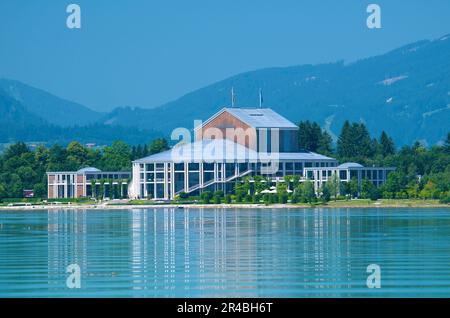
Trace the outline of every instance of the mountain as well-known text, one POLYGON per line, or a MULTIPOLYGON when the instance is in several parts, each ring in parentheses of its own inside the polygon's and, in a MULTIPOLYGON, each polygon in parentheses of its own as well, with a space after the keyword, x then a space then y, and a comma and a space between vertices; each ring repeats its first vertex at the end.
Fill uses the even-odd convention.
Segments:
POLYGON ((82 125, 91 124, 97 122, 103 114, 94 111, 82 105, 62 99, 42 90, 30 86, 17 81, 5 79, 0 79, 0 92, 7 96, 16 100, 22 104, 28 112, 37 116, 45 120, 49 123, 65 127, 76 125, 82 125))
MULTIPOLYGON (((9 92, 0 90, 0 143, 7 143, 19 141, 32 142, 57 143, 66 144, 74 140, 86 143, 109 144, 116 140, 122 140, 132 144, 140 144, 147 143, 153 139, 161 136, 161 134, 150 129, 141 129, 133 127, 129 127, 105 125, 100 123, 93 123, 85 125, 75 125, 68 127, 64 127, 50 123, 45 119, 39 116, 35 110, 32 113, 30 105, 26 105, 22 103, 24 99, 18 100, 10 96, 9 92)), ((42 94, 50 100, 57 100, 57 98, 46 93, 42 94)), ((22 89, 26 90, 25 84, 18 84, 22 85, 22 89)))
POLYGON ((110 125, 121 125, 139 127, 151 127, 167 134, 176 127, 192 128, 194 119, 206 119, 224 106, 230 105, 230 90, 233 86, 236 94, 236 106, 258 106, 258 89, 263 89, 265 107, 270 107, 295 122, 306 120, 317 121, 334 136, 338 135, 345 120, 365 122, 372 134, 377 136, 384 130, 393 137, 397 145, 410 144, 417 140, 430 144, 434 144, 443 140, 450 128, 450 35, 433 41, 421 41, 405 46, 382 55, 347 64, 340 62, 325 64, 262 69, 237 75, 188 94, 177 100, 153 109, 123 107, 116 109, 101 118, 101 122, 110 125))

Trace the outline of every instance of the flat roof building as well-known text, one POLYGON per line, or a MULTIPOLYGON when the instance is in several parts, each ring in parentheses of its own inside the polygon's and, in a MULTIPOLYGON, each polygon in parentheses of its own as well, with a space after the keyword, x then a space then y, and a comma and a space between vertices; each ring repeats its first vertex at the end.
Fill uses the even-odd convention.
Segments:
POLYGON ((349 182, 353 179, 356 179, 360 188, 363 180, 367 180, 377 187, 378 187, 385 183, 389 174, 397 169, 393 167, 365 167, 360 164, 348 162, 335 167, 323 167, 305 168, 303 176, 304 178, 312 181, 316 192, 335 175, 337 175, 340 182, 349 182))
POLYGON ((131 177, 131 172, 105 172, 93 167, 87 167, 77 171, 59 172, 47 172, 48 186, 48 199, 71 198, 94 197, 121 198, 127 196, 127 184, 131 177))

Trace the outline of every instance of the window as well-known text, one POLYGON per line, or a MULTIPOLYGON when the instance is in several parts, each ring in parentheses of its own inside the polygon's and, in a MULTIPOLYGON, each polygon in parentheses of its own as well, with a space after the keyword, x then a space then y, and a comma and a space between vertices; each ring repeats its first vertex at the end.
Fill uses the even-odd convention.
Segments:
POLYGON ((214 163, 203 163, 203 170, 206 171, 214 171, 214 163))
POLYGON ((147 198, 154 198, 154 184, 152 183, 146 185, 147 193, 147 198))
POLYGON ((164 198, 164 184, 160 183, 162 184, 156 184, 156 198, 164 198))
POLYGON ((184 163, 175 163, 174 166, 175 171, 184 171, 184 163))
POLYGON ((197 172, 189 172, 189 188, 195 186, 199 184, 199 173, 197 172))
POLYGON ((288 170, 292 171, 294 168, 294 164, 290 162, 286 162, 288 163, 285 163, 285 169, 288 170))
POLYGON ((189 163, 188 166, 189 171, 199 171, 199 163, 189 163))
POLYGON ((233 163, 226 163, 225 166, 225 177, 227 178, 231 176, 234 176, 235 174, 235 164, 233 163))
POLYGON ((153 182, 154 180, 154 173, 147 173, 147 177, 146 181, 149 182, 153 182))
POLYGON ((204 172, 203 175, 203 182, 206 183, 210 181, 214 180, 214 172, 204 172))
POLYGON ((248 169, 248 164, 246 163, 239 163, 239 172, 242 172, 240 173, 247 171, 248 169))
POLYGON ((178 192, 184 189, 184 173, 178 173, 176 172, 174 177, 175 179, 175 192, 178 192))

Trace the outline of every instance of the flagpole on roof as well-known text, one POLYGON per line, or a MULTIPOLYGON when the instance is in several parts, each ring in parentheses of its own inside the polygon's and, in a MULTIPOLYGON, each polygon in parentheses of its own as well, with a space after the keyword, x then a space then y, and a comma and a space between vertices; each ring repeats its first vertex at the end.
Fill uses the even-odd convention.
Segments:
POLYGON ((231 103, 233 109, 235 105, 235 100, 234 87, 232 87, 231 90, 231 103))
POLYGON ((259 92, 259 108, 262 108, 263 100, 262 90, 260 87, 259 92))

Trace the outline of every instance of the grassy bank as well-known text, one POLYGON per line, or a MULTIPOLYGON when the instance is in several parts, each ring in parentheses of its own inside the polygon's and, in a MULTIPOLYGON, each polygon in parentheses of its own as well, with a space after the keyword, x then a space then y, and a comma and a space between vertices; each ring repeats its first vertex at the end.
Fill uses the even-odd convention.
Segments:
POLYGON ((364 199, 330 201, 326 203, 318 202, 310 204, 306 203, 290 203, 282 204, 276 203, 272 204, 258 203, 239 203, 235 202, 227 203, 205 203, 199 200, 183 200, 171 202, 157 202, 149 200, 127 200, 98 202, 88 199, 41 200, 32 199, 32 200, 23 199, 17 200, 10 199, 6 202, 0 203, 0 208, 5 209, 11 208, 20 209, 21 207, 30 208, 40 208, 40 209, 64 207, 77 208, 112 208, 116 209, 123 208, 155 207, 214 208, 314 208, 318 207, 325 208, 405 208, 409 207, 424 208, 440 207, 445 208, 450 208, 450 204, 444 204, 436 200, 402 199, 382 199, 375 201, 364 199))

